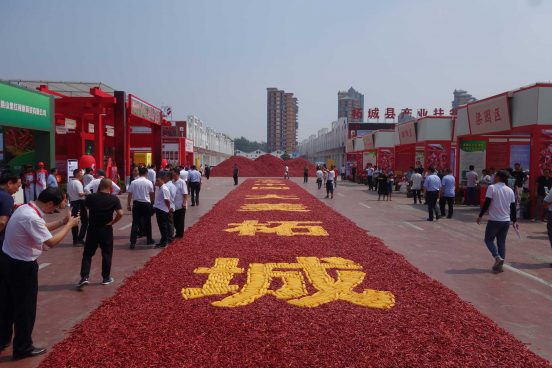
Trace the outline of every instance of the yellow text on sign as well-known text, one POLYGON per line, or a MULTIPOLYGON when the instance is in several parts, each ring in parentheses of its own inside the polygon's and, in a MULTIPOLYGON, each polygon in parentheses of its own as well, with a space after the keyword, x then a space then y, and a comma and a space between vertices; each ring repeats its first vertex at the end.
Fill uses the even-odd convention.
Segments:
POLYGON ((279 236, 327 236, 329 235, 325 229, 321 226, 322 222, 320 221, 269 221, 265 223, 261 223, 257 220, 246 220, 241 223, 232 223, 228 224, 229 228, 223 230, 232 233, 237 233, 241 236, 254 236, 258 233, 265 234, 275 234, 279 236))
POLYGON ((267 194, 263 195, 246 195, 246 200, 254 200, 271 199, 292 200, 299 200, 299 197, 298 197, 294 195, 288 195, 270 194, 267 194))
POLYGON ((279 299, 284 299, 290 304, 300 307, 315 307, 338 300, 344 301, 367 308, 388 309, 395 305, 395 297, 391 292, 368 289, 358 292, 352 290, 362 283, 366 275, 362 270, 362 266, 350 260, 338 257, 319 258, 315 257, 296 257, 297 263, 250 263, 247 273, 247 281, 241 289, 231 281, 235 274, 244 274, 244 269, 238 267, 239 258, 217 258, 213 267, 209 268, 201 267, 193 271, 198 274, 208 274, 208 278, 202 288, 183 288, 181 292, 182 297, 186 300, 208 296, 232 294, 218 301, 212 302, 212 305, 220 307, 237 307, 247 305, 266 295, 271 295, 279 299), (276 290, 270 290, 272 280, 279 280, 281 286, 276 290), (337 276, 336 280, 328 274, 327 269, 335 269, 337 276), (315 292, 309 293, 306 280, 315 292))
POLYGON ((252 204, 245 204, 240 207, 239 212, 247 212, 270 211, 276 211, 299 212, 310 212, 307 207, 302 204, 288 203, 256 203, 252 204))

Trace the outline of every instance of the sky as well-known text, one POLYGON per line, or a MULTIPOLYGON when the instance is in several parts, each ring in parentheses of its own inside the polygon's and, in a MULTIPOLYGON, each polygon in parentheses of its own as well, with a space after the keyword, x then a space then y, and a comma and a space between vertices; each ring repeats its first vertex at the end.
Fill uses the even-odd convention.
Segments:
POLYGON ((174 119, 184 120, 187 115, 196 115, 207 125, 232 137, 244 136, 252 140, 266 140, 266 87, 276 87, 295 94, 299 101, 299 141, 330 125, 337 117, 337 92, 352 86, 365 95, 365 112, 370 107, 427 108, 442 107, 448 112, 454 89, 464 89, 479 99, 536 82, 552 80, 552 0, 339 0, 218 0, 187 1, 183 0, 104 0, 86 1, 64 0, 0 0, 0 79, 84 81, 101 82, 136 95, 158 106, 172 105, 174 119))

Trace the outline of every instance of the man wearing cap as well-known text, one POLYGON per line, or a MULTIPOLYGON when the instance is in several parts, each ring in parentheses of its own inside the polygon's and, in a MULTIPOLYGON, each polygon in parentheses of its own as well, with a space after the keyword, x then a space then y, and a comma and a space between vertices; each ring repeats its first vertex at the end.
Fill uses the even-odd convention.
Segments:
MULTIPOLYGON (((105 176, 106 175, 105 170, 101 169, 97 169, 97 178, 93 180, 87 185, 83 188, 86 194, 97 193, 101 181, 105 176)), ((117 184, 113 183, 112 184, 112 194, 116 195, 120 192, 120 188, 117 184)))
POLYGON ((42 162, 38 162, 38 168, 35 173, 35 196, 38 197, 43 190, 47 188, 47 182, 48 172, 44 167, 44 163, 42 162))

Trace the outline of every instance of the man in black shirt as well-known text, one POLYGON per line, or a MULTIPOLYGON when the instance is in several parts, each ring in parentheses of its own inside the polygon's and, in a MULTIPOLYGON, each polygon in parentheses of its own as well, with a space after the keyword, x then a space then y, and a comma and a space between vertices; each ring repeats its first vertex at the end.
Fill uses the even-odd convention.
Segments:
POLYGON ((100 181, 98 192, 87 196, 85 200, 85 205, 89 210, 89 226, 86 239, 81 267, 81 279, 78 285, 79 289, 90 283, 88 282, 91 265, 91 261, 99 244, 102 253, 102 284, 105 285, 111 284, 114 280, 110 275, 112 255, 113 251, 113 232, 112 225, 119 221, 122 217, 123 213, 120 201, 116 196, 111 194, 112 190, 112 180, 104 178, 100 181), (113 211, 117 215, 113 219, 113 211))
POLYGON ((544 199, 546 197, 547 193, 552 187, 552 178, 550 175, 550 170, 543 170, 543 175, 538 177, 536 181, 537 187, 537 197, 535 211, 534 213, 533 222, 540 220, 544 221, 543 219, 543 215, 542 211, 544 199))
POLYGON ((518 201, 523 189, 523 185, 526 180, 527 176, 527 175, 522 169, 521 165, 517 162, 514 166, 514 171, 512 172, 512 176, 515 180, 515 190, 517 197, 518 195, 518 201))

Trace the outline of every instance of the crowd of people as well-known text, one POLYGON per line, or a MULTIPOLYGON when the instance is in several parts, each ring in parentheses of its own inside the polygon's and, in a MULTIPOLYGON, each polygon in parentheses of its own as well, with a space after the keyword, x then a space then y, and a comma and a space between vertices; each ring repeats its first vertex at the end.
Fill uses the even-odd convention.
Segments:
MULTIPOLYGON (((323 185, 326 190, 326 198, 333 199, 334 190, 337 185, 337 180, 339 173, 337 167, 333 166, 333 165, 328 169, 326 165, 318 165, 316 168, 316 181, 319 190, 323 185)), ((307 175, 308 177, 308 170, 307 175)))
MULTIPOLYGON (((39 163, 39 173, 26 169, 23 177, 7 172, 3 173, 0 178, 0 308, 0 352, 13 343, 13 360, 44 354, 46 349, 33 346, 32 333, 35 320, 38 288, 38 265, 37 260, 42 253, 57 245, 71 232, 74 247, 83 246, 83 253, 77 290, 82 290, 89 282, 92 259, 99 246, 102 259, 102 285, 108 285, 114 282, 111 272, 113 249, 113 227, 123 216, 123 208, 117 194, 122 194, 122 188, 108 177, 103 169, 75 169, 67 183, 66 192, 62 191, 54 169, 47 176, 43 164, 39 163), (26 203, 19 206, 14 206, 14 194, 19 191, 24 182, 26 203), (45 214, 66 211, 61 219, 46 223, 45 214), (66 209, 68 201, 71 211, 66 209)), ((133 213, 130 234, 130 249, 135 249, 139 238, 146 237, 146 247, 155 244, 154 248, 164 248, 176 239, 184 237, 184 226, 189 192, 192 206, 199 206, 202 176, 209 178, 210 168, 206 166, 202 174, 194 165, 190 167, 174 167, 168 164, 158 171, 152 166, 139 165, 132 168, 130 182, 126 188, 127 198, 127 210, 133 213), (153 241, 151 219, 155 214, 161 238, 157 244, 153 241)))

